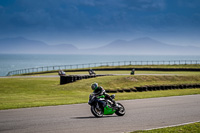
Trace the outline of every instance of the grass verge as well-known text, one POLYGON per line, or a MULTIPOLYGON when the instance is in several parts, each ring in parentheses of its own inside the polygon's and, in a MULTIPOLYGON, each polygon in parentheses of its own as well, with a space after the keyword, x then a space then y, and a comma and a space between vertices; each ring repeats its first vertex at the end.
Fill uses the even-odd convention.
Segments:
POLYGON ((200 131, 200 122, 196 122, 198 123, 189 124, 180 126, 172 127, 163 128, 159 129, 150 130, 140 131, 135 131, 130 133, 199 133, 200 131))
MULTIPOLYGON (((55 77, 55 78, 3 78, 0 79, 0 109, 9 109, 18 108, 33 107, 55 105, 72 104, 81 103, 85 103, 88 101, 88 97, 91 92, 90 86, 92 82, 97 82, 106 89, 110 89, 129 88, 136 86, 152 85, 175 84, 182 84, 199 83, 200 79, 200 76, 108 76, 104 77, 100 77, 89 79, 80 80, 76 82, 64 85, 59 85, 59 78, 55 77)), ((116 100, 135 99, 148 98, 159 97, 174 96, 185 95, 200 94, 200 89, 186 89, 182 90, 170 90, 149 92, 116 93, 116 100)))

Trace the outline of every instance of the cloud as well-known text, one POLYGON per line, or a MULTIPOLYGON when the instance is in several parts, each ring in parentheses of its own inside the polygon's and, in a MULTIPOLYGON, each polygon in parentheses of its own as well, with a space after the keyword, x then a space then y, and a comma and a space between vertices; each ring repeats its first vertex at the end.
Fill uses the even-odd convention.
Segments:
POLYGON ((193 8, 200 8, 200 1, 198 0, 188 0, 190 1, 186 0, 178 0, 177 3, 178 1, 178 6, 182 7, 193 8))
POLYGON ((109 34, 120 34, 124 33, 126 34, 147 33, 151 34, 153 32, 157 33, 170 31, 172 32, 177 31, 180 29, 186 28, 190 30, 193 29, 200 29, 199 4, 198 0, 193 0, 189 1, 183 0, 176 0, 172 1, 164 0, 61 0, 57 1, 53 0, 42 0, 38 1, 30 0, 9 0, 9 2, 6 0, 0 0, 0 35, 5 35, 5 33, 17 35, 17 33, 30 34, 42 35, 47 34, 54 34, 58 36, 68 36, 72 35, 76 36, 95 36, 95 34, 99 36, 105 36, 109 34))
POLYGON ((124 7, 126 7, 133 10, 141 10, 139 11, 143 10, 147 11, 148 10, 163 10, 165 7, 165 0, 124 0, 123 3, 124 3, 124 7))

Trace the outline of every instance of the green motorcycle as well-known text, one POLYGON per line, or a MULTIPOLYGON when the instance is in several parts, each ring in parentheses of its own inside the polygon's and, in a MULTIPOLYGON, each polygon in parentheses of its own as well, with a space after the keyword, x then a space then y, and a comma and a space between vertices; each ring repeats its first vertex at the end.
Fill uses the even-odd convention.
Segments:
MULTIPOLYGON (((91 107, 91 111, 94 116, 97 117, 103 117, 103 115, 111 115, 115 113, 115 114, 119 116, 123 116, 125 114, 125 110, 124 106, 120 103, 116 102, 116 105, 115 105, 109 100, 104 98, 106 97, 102 95, 103 96, 97 97, 92 93, 92 95, 91 93, 89 97, 89 101, 88 103, 91 107), (104 102, 106 106, 103 106, 103 104, 100 104, 104 102)), ((113 99, 115 98, 115 95, 113 95, 109 96, 113 99)))

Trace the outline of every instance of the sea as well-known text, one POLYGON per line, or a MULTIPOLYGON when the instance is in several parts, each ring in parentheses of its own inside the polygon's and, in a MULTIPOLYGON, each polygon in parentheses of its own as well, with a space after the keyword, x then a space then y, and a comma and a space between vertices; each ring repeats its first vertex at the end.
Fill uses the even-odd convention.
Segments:
POLYGON ((47 55, 39 54, 0 54, 0 76, 6 76, 8 73, 10 71, 22 69, 49 66, 70 65, 79 64, 96 63, 107 62, 128 61, 161 61, 180 60, 198 60, 200 59, 200 55, 72 55, 74 54, 68 55, 55 55, 51 54, 47 55))

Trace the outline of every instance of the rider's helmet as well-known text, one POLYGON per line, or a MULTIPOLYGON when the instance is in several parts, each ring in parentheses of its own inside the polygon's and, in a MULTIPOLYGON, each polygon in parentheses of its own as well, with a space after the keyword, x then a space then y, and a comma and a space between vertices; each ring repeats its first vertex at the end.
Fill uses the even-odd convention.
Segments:
POLYGON ((96 90, 98 87, 98 83, 92 83, 91 86, 92 90, 96 90))

